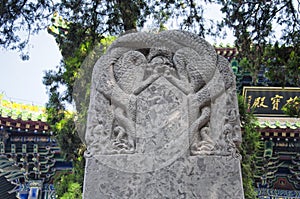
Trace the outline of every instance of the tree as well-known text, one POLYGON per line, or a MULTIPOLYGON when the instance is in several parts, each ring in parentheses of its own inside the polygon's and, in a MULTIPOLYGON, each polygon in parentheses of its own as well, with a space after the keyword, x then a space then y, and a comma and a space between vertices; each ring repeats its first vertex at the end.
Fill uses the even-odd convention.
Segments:
POLYGON ((286 114, 292 117, 295 117, 300 118, 300 98, 296 96, 294 99, 288 101, 288 103, 284 105, 282 109, 285 113, 286 114))
POLYGON ((145 23, 151 21, 153 26, 162 29, 166 23, 172 20, 177 21, 179 26, 183 29, 192 30, 203 36, 208 33, 210 28, 205 25, 203 15, 203 6, 212 0, 194 1, 196 0, 163 0, 159 1, 151 0, 130 0, 126 1, 118 0, 108 0, 102 1, 98 0, 94 1, 90 0, 62 0, 55 4, 53 0, 44 0, 35 2, 23 0, 19 1, 14 0, 10 1, 5 0, 0 3, 0 46, 6 49, 19 50, 23 59, 29 59, 28 53, 23 49, 28 45, 31 35, 39 32, 37 31, 44 30, 50 23, 50 16, 57 12, 66 20, 70 23, 68 34, 69 45, 80 45, 83 38, 90 38, 92 43, 105 35, 118 35, 127 31, 135 31, 139 28, 144 27, 145 23), (26 36, 20 36, 24 34, 24 31, 26 36))
POLYGON ((300 86, 300 49, 299 47, 300 43, 296 46, 287 46, 284 44, 280 45, 277 41, 274 45, 267 45, 265 50, 264 57, 265 58, 263 62, 266 67, 268 68, 268 72, 266 74, 269 78, 278 83, 278 85, 285 86, 300 86))
POLYGON ((55 180, 57 189, 57 195, 62 198, 80 198, 82 194, 83 181, 85 161, 83 157, 83 153, 85 150, 85 146, 82 140, 84 136, 81 132, 85 132, 85 125, 89 99, 89 92, 92 69, 96 61, 110 43, 111 43, 112 37, 107 37, 109 38, 100 40, 100 45, 96 51, 92 49, 90 40, 83 42, 78 48, 73 50, 72 53, 66 53, 58 71, 47 71, 44 78, 44 83, 48 88, 50 98, 47 104, 48 123, 50 123, 62 151, 65 154, 66 158, 73 161, 73 173, 71 174, 65 173, 56 177, 55 180), (67 110, 64 104, 71 101, 74 96, 77 112, 67 110), (65 92, 59 92, 59 87, 63 84, 66 88, 65 92), (84 69, 79 67, 85 66, 84 69), (79 90, 73 89, 75 88, 79 88, 79 90), (73 189, 77 190, 75 193, 73 189), (80 79, 77 82, 76 79, 80 79))
POLYGON ((240 117, 241 122, 242 126, 242 143, 240 147, 240 152, 242 156, 242 176, 244 192, 246 199, 251 199, 256 198, 257 194, 254 189, 254 185, 255 165, 255 159, 257 151, 259 147, 259 134, 257 130, 256 118, 252 113, 248 111, 247 104, 242 96, 238 96, 238 101, 240 117))
MULTIPOLYGON (((112 35, 117 35, 129 31, 136 31, 137 27, 142 27, 147 20, 153 20, 158 23, 160 28, 171 18, 177 18, 182 17, 181 28, 198 28, 200 34, 204 34, 204 20, 202 14, 202 5, 198 4, 194 1, 143 1, 139 0, 121 1, 117 0, 97 1, 88 1, 72 0, 70 1, 62 1, 57 7, 62 16, 57 21, 67 21, 63 23, 54 24, 58 30, 63 30, 63 34, 59 31, 55 35, 63 56, 63 59, 57 71, 47 71, 44 78, 44 83, 48 89, 49 93, 49 100, 47 107, 49 118, 49 123, 55 125, 60 123, 66 116, 64 111, 66 103, 72 103, 74 94, 74 84, 80 73, 80 68, 87 55, 98 45, 101 40, 103 41, 108 39, 107 34, 112 35), (59 89, 63 85, 66 89, 62 93, 59 89)), ((75 100, 77 110, 86 111, 86 105, 82 106, 75 100)), ((100 45, 99 49, 101 54, 105 46, 100 45)), ((85 86, 89 85, 88 79, 85 86)), ((90 63, 91 67, 95 64, 90 63)), ((91 73, 91 69, 87 70, 91 73)), ((57 127, 58 133, 60 130, 57 127)), ((50 31, 54 29, 49 28, 50 31)), ((76 95, 79 97, 83 95, 76 95)), ((93 58, 94 61, 98 60, 93 58)), ((56 22, 57 20, 51 20, 56 22)))
MULTIPOLYGON (((291 74, 299 74, 299 65, 295 66, 294 61, 299 60, 300 46, 300 0, 278 0, 272 1, 268 0, 258 1, 242 1, 238 0, 230 1, 219 0, 216 1, 222 5, 222 12, 226 15, 221 24, 222 27, 226 26, 232 28, 234 35, 236 38, 235 44, 238 49, 240 58, 242 61, 242 67, 247 69, 253 74, 253 82, 255 85, 257 74, 264 64, 269 72, 268 77, 275 82, 281 74, 282 70, 278 70, 278 63, 276 63, 276 68, 271 64, 269 64, 271 59, 276 59, 277 57, 279 48, 282 49, 280 57, 286 57, 290 58, 281 62, 280 68, 287 68, 291 74), (281 37, 276 37, 278 33, 278 27, 280 27, 282 31, 281 37), (272 47, 275 43, 277 41, 277 47, 272 47), (288 48, 291 50, 284 51, 288 48)), ((300 85, 298 81, 296 85, 300 85)))
POLYGON ((56 192, 56 195, 60 198, 72 199, 74 198, 78 199, 82 198, 82 185, 84 174, 84 159, 82 155, 76 160, 73 166, 73 173, 63 172, 55 176, 54 180, 54 184, 56 192))
POLYGON ((0 6, 0 46, 5 49, 20 50, 22 59, 25 60, 29 58, 28 53, 24 52, 24 48, 28 45, 30 39, 30 35, 35 34, 39 31, 45 29, 47 25, 46 20, 53 14, 56 9, 56 5, 54 4, 52 0, 35 1, 19 0, 12 0, 10 1, 6 0, 2 0, 0 6), (19 35, 24 34, 28 35, 24 38, 19 35))
MULTIPOLYGON (((105 45, 101 45, 101 39, 105 39, 109 35, 113 36, 136 30, 143 27, 146 22, 152 21, 153 26, 163 30, 165 24, 171 21, 177 21, 180 28, 186 30, 190 30, 203 36, 212 30, 204 24, 203 9, 204 3, 211 3, 211 0, 196 1, 192 0, 163 0, 159 1, 149 0, 108 0, 104 1, 80 0, 63 0, 55 5, 49 0, 44 0, 37 3, 10 1, 5 1, 0 8, 1 26, 6 31, 0 32, 1 43, 2 47, 15 49, 19 46, 20 51, 24 48, 28 42, 21 42, 17 33, 11 30, 20 30, 22 26, 31 35, 33 26, 39 27, 33 32, 36 32, 50 21, 44 19, 49 15, 37 11, 46 9, 50 13, 57 11, 67 23, 67 29, 63 27, 63 34, 55 34, 63 56, 61 64, 56 71, 46 71, 44 82, 48 89, 49 95, 49 100, 47 107, 49 119, 48 121, 52 126, 67 157, 73 159, 75 163, 82 163, 80 159, 84 146, 77 135, 74 122, 75 116, 66 112, 66 103, 71 103, 73 99, 75 80, 83 73, 80 69, 87 55, 98 45, 97 49, 102 53, 105 49, 105 45), (30 24, 24 27, 24 23, 30 24), (58 89, 64 87, 64 91, 58 89)), ((272 20, 288 26, 287 31, 282 38, 288 46, 296 44, 299 40, 299 22, 298 11, 292 1, 236 1, 217 0, 223 6, 222 10, 226 15, 221 25, 233 28, 237 40, 236 44, 241 56, 245 58, 246 66, 256 74, 264 59, 265 47, 273 29, 272 20), (286 17, 278 17, 281 11, 286 17)), ((251 137, 245 141, 245 145, 242 153, 246 158, 243 162, 243 168, 251 168, 251 154, 249 155, 248 150, 253 151, 252 127, 246 128, 249 133, 244 134, 251 137)), ((87 91, 76 97, 83 97, 84 104, 75 101, 77 109, 84 113, 79 117, 84 118, 88 96, 89 80, 83 80, 82 87, 87 91)), ((70 179, 70 184, 75 183, 83 184, 79 179, 70 179)), ((252 188, 245 188, 246 193, 254 194, 252 188)), ((250 181, 243 181, 250 186, 250 181)), ((94 56, 91 63, 98 57, 94 56)), ((245 125, 249 120, 245 119, 245 125)))

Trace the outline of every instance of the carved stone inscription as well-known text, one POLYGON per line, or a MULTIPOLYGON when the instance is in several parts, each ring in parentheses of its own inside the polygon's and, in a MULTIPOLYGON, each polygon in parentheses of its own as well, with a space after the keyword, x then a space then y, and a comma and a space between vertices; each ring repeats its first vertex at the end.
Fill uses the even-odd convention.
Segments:
POLYGON ((163 76, 153 83, 138 95, 137 102, 136 136, 137 137, 136 144, 136 153, 156 153, 162 150, 167 150, 171 145, 173 140, 175 140, 185 133, 187 136, 188 127, 187 99, 186 95, 168 81, 163 76))
POLYGON ((95 65, 92 80, 91 96, 85 140, 87 147, 87 156, 123 154, 131 154, 137 157, 143 154, 155 162, 159 159, 167 163, 169 158, 173 160, 177 157, 166 157, 178 153, 178 155, 186 153, 190 155, 215 155, 239 157, 236 145, 241 142, 240 125, 235 88, 235 79, 228 62, 225 58, 218 56, 212 46, 200 38, 190 33, 178 31, 166 31, 159 34, 138 33, 125 35, 117 40, 111 45, 106 54, 101 57, 95 65))
POLYGON ((241 141, 241 133, 235 86, 235 78, 227 60, 217 54, 212 46, 196 35, 187 32, 177 31, 165 31, 158 34, 138 33, 128 34, 118 38, 98 61, 94 67, 85 140, 87 147, 86 155, 87 163, 85 173, 84 198, 208 198, 243 198, 239 161, 240 156, 236 147, 241 141))

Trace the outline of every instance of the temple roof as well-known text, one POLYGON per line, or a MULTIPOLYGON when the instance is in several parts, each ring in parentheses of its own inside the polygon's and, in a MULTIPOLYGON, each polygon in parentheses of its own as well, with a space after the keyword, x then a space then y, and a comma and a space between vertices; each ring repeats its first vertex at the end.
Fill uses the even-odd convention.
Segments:
POLYGON ((7 181, 7 179, 3 176, 1 176, 0 179, 0 194, 1 198, 10 199, 16 199, 16 194, 14 193, 12 193, 10 195, 9 191, 13 190, 15 187, 16 186, 7 181))
POLYGON ((0 116, 5 117, 9 117, 13 119, 20 119, 24 121, 29 120, 33 121, 37 121, 39 120, 44 122, 47 120, 46 109, 44 106, 35 105, 22 103, 12 101, 4 98, 4 97, 1 93, 0 96, 0 116))
POLYGON ((0 94, 0 129, 10 130, 24 132, 41 133, 45 133, 50 131, 50 126, 46 122, 46 110, 44 106, 33 105, 16 102, 9 100, 5 99, 3 95, 0 94))
POLYGON ((33 132, 46 133, 50 132, 50 127, 47 123, 40 120, 34 121, 30 120, 25 120, 25 121, 20 118, 16 119, 14 119, 10 117, 4 117, 0 115, 0 129, 12 130, 17 131, 24 132, 33 132))
POLYGON ((257 125, 261 128, 268 128, 277 129, 275 128, 284 129, 300 129, 300 118, 296 118, 280 117, 260 117, 256 118, 258 119, 257 125))

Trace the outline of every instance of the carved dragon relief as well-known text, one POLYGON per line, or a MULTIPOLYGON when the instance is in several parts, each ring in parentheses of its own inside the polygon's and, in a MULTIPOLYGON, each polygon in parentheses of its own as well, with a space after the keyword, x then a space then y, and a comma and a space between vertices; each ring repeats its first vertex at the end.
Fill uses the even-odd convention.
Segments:
POLYGON ((137 149, 138 139, 137 116, 138 104, 150 103, 144 107, 149 106, 149 114, 152 118, 151 122, 160 122, 154 120, 157 110, 150 112, 151 105, 157 109, 170 110, 170 114, 176 118, 181 113, 176 108, 176 104, 181 95, 186 97, 188 101, 187 105, 188 113, 189 138, 191 155, 230 155, 237 156, 236 144, 240 142, 239 120, 234 89, 235 84, 233 74, 226 60, 216 55, 213 48, 203 40, 189 33, 177 31, 166 31, 156 35, 151 35, 140 33, 125 35, 112 44, 105 58, 100 58, 94 68, 91 93, 91 99, 88 117, 88 125, 86 137, 89 154, 120 154, 143 153, 144 150, 137 149), (223 128, 218 137, 212 136, 210 119, 214 101, 222 95, 227 96, 226 113, 223 119, 223 128), (157 93, 156 88, 166 81, 178 90, 179 95, 167 89, 157 93), (145 90, 150 94, 145 102, 138 99, 145 90))

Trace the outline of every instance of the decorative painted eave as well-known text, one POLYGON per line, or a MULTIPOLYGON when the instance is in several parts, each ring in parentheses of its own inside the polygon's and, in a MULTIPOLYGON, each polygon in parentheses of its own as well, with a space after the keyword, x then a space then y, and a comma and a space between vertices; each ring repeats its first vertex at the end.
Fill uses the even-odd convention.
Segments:
POLYGON ((24 121, 28 120, 35 121, 41 121, 45 122, 47 121, 47 117, 46 114, 42 113, 40 113, 34 114, 30 113, 23 111, 25 112, 16 112, 8 111, 3 109, 2 110, 0 106, 0 116, 5 117, 9 117, 16 120, 19 119, 23 120, 24 121))
POLYGON ((3 117, 8 117, 16 120, 19 119, 25 121, 29 120, 34 121, 41 121, 46 122, 47 118, 46 112, 46 108, 43 106, 28 104, 16 102, 12 101, 4 98, 6 97, 2 94, 0 94, 0 116, 3 117))
POLYGON ((0 194, 1 198, 10 199, 15 199, 16 197, 15 198, 15 193, 14 193, 15 191, 18 187, 10 183, 4 176, 0 176, 0 187, 1 185, 0 194))
MULTIPOLYGON (((261 140, 272 140, 276 139, 278 141, 283 140, 296 142, 300 140, 300 119, 298 118, 290 118, 284 117, 280 118, 278 117, 274 118, 270 117, 258 117, 258 119, 256 123, 257 127, 257 130, 260 132, 261 136, 261 140)), ((288 147, 294 145, 291 143, 285 142, 277 143, 277 144, 283 147, 288 147)))
POLYGON ((236 57, 238 54, 238 52, 236 48, 234 47, 215 47, 215 49, 218 55, 225 56, 223 57, 228 58, 230 59, 236 57))
POLYGON ((255 191, 259 194, 257 195, 261 197, 268 196, 265 198, 276 197, 284 197, 295 198, 299 198, 300 196, 300 191, 294 190, 285 190, 273 189, 259 188, 255 191))
MULTIPOLYGON (((4 176, 7 180, 9 182, 12 184, 16 185, 15 182, 17 179, 25 177, 23 175, 23 171, 19 170, 21 169, 14 164, 16 163, 10 160, 4 155, 0 155, 0 160, 2 164, 0 164, 0 176, 4 176), (9 167, 8 165, 9 163, 9 167)), ((13 189, 9 192, 14 192, 12 191, 16 189, 13 189)))
POLYGON ((23 132, 42 133, 51 133, 50 130, 50 126, 45 122, 40 120, 34 121, 30 120, 14 119, 10 117, 3 117, 1 114, 0 116, 0 129, 6 130, 10 130, 19 132, 23 132))
POLYGON ((281 129, 291 129, 295 130, 296 129, 300 129, 300 118, 281 118, 275 117, 277 118, 265 117, 258 117, 258 121, 256 123, 258 127, 264 129, 262 128, 281 129))

